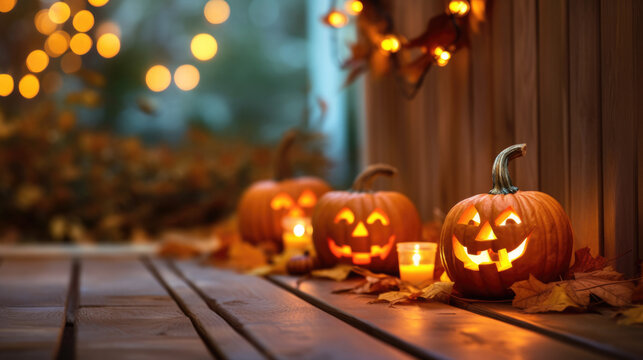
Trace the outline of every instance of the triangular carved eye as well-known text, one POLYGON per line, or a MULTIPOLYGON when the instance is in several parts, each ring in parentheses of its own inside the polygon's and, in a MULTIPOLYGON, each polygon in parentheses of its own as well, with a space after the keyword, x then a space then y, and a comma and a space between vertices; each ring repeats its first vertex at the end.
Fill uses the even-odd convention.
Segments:
POLYGON ((317 200, 316 194, 312 192, 313 191, 307 189, 302 192, 297 202, 299 206, 304 207, 308 207, 306 208, 312 207, 316 204, 317 200))
POLYGON ((382 225, 389 225, 389 218, 381 209, 377 208, 368 216, 366 223, 367 221, 367 224, 372 224, 376 221, 380 221, 382 225))
POLYGON ((508 207, 505 211, 502 212, 495 222, 497 226, 504 226, 508 224, 520 224, 521 220, 519 216, 517 215, 512 207, 508 207))
POLYGON ((355 220, 355 216, 351 210, 347 208, 343 208, 336 216, 334 220, 335 223, 338 223, 343 220, 347 222, 348 224, 352 224, 355 220))
POLYGON ((291 197, 286 193, 279 193, 272 199, 270 205, 273 210, 288 209, 293 206, 293 201, 291 197))
POLYGON ((458 221, 458 224, 472 225, 479 226, 480 224, 480 217, 474 205, 469 206, 466 210, 465 210, 458 221))

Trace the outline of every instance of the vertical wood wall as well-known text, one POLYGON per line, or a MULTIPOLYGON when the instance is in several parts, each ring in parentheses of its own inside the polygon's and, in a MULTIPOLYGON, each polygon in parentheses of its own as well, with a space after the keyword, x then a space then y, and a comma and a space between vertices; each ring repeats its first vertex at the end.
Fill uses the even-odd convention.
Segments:
MULTIPOLYGON (((641 113, 641 66, 643 0, 489 0, 486 4, 486 20, 477 32, 472 34, 470 47, 458 52, 446 68, 431 68, 420 93, 412 100, 404 99, 393 79, 368 77, 366 81, 364 163, 387 162, 401 170, 393 186, 413 199, 426 221, 447 212, 459 200, 491 189, 491 164, 496 154, 508 145, 524 142, 528 144, 527 156, 516 161, 512 168, 514 183, 524 190, 541 190, 553 196, 564 206, 572 222, 576 248, 587 246, 610 259, 616 258, 616 268, 631 275, 637 272, 637 261, 643 258, 643 121, 641 113)), ((408 37, 421 32, 430 18, 445 9, 442 0, 396 0, 395 14, 397 30, 408 37)))

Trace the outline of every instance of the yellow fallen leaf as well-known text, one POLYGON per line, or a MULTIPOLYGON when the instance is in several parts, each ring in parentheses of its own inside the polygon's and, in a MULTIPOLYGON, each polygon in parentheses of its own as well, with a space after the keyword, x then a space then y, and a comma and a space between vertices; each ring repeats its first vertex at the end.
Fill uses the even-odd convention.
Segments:
POLYGON ((643 305, 639 305, 632 308, 623 311, 619 313, 620 319, 616 322, 619 324, 624 325, 643 324, 643 305))
POLYGON ((345 264, 339 264, 334 267, 327 269, 319 269, 311 271, 311 276, 321 278, 327 278, 332 279, 336 281, 342 281, 346 279, 352 270, 353 266, 345 264))
POLYGON ((402 301, 409 300, 412 294, 411 292, 403 291, 389 291, 391 292, 386 292, 379 295, 377 300, 380 301, 386 301, 391 303, 391 305, 395 305, 394 304, 402 301))
POLYGON ((567 290, 567 284, 555 283, 551 283, 547 284, 543 283, 536 278, 530 275, 529 279, 512 284, 511 289, 516 295, 512 302, 513 306, 524 310, 531 313, 553 311, 563 311, 569 307, 576 308, 583 308, 589 304, 589 296, 587 299, 587 304, 583 303, 579 303, 577 298, 570 297, 567 290))
POLYGON ((428 300, 434 300, 444 302, 448 302, 455 282, 436 282, 424 288, 419 296, 428 300))

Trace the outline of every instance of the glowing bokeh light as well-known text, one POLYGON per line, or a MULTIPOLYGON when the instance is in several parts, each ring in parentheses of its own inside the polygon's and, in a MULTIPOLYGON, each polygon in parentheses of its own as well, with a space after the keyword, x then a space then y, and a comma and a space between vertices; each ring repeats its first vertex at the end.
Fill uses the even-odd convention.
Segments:
POLYGON ((5 13, 6 13, 12 10, 14 7, 17 1, 18 0, 0 0, 0 12, 5 13))
POLYGON ((80 56, 73 53, 66 53, 61 59, 60 65, 63 72, 67 74, 76 72, 81 69, 82 64, 82 60, 80 56))
POLYGON ((66 3, 62 2, 54 2, 49 9, 48 15, 51 21, 57 24, 63 24, 69 18, 71 11, 69 7, 66 3))
POLYGON ((380 43, 380 45, 381 49, 388 52, 395 53, 400 50, 401 45, 399 39, 393 35, 387 35, 380 43))
POLYGON ((327 24, 335 28, 339 28, 343 27, 348 24, 348 17, 344 14, 336 10, 332 11, 326 15, 325 19, 324 19, 327 24))
POLYGON ((39 81, 35 75, 31 74, 27 74, 20 80, 18 86, 20 94, 25 98, 30 99, 34 97, 38 94, 40 86, 39 81))
POLYGON ((75 29, 80 32, 87 32, 93 27, 94 23, 94 16, 90 11, 86 10, 82 10, 75 14, 72 22, 75 29))
POLYGON ((87 53, 91 48, 92 44, 92 40, 87 34, 83 33, 77 33, 71 38, 70 43, 70 48, 75 54, 79 55, 83 55, 87 53))
POLYGON ((117 55, 120 50, 120 39, 115 34, 107 33, 102 35, 97 39, 96 48, 98 52, 102 57, 107 58, 111 58, 117 55))
POLYGON ((200 75, 198 69, 192 65, 186 64, 178 67, 174 74, 174 82, 178 88, 184 91, 188 91, 194 89, 198 84, 200 79, 200 75))
POLYGON ((67 51, 69 45, 69 41, 70 37, 65 31, 60 30, 50 34, 45 43, 45 50, 50 57, 59 57, 67 51))
POLYGON ((204 15, 207 21, 213 24, 220 24, 225 22, 229 18, 230 14, 230 6, 226 1, 222 0, 211 0, 206 3, 204 10, 204 15))
POLYGON ((89 4, 90 4, 95 7, 101 7, 108 3, 110 1, 108 0, 88 0, 89 4))
POLYGON ((469 11, 470 7, 467 1, 461 0, 451 0, 448 5, 448 11, 452 14, 459 17, 465 16, 469 11))
POLYGON ((216 55, 218 48, 217 42, 214 37, 208 34, 202 33, 195 36, 194 37, 191 42, 191 51, 195 58, 199 60, 204 61, 208 60, 212 58, 216 55))
POLYGON ((165 66, 161 65, 152 66, 147 72, 145 80, 147 85, 149 89, 155 92, 160 92, 166 89, 170 85, 171 81, 171 74, 169 70, 165 66))
POLYGON ((49 57, 44 51, 40 50, 34 50, 27 56, 26 63, 27 67, 30 71, 34 73, 38 73, 44 70, 48 66, 49 62, 49 57))
POLYGON ((46 9, 42 9, 36 13, 34 19, 34 23, 37 29, 40 33, 44 35, 48 35, 52 33, 52 32, 56 30, 58 25, 52 22, 48 15, 49 11, 46 9))
POLYGON ((346 11, 353 15, 357 15, 357 14, 361 13, 364 7, 363 3, 359 0, 348 0, 345 5, 346 11))
POLYGON ((0 74, 0 96, 5 97, 9 95, 13 92, 14 86, 14 81, 11 75, 7 74, 0 74))

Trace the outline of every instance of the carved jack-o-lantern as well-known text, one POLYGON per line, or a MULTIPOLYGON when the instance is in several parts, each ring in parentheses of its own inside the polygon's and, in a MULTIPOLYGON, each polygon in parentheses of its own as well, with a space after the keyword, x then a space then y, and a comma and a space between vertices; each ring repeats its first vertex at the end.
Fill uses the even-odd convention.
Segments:
POLYGON ((296 132, 287 132, 283 138, 277 151, 275 179, 256 182, 247 189, 242 196, 238 207, 239 229, 244 240, 254 244, 268 245, 279 251, 282 247, 282 237, 283 233, 282 220, 284 216, 299 217, 310 217, 319 198, 331 189, 323 180, 313 177, 290 178, 292 171, 287 159, 287 154, 295 139, 296 132))
POLYGON ((395 244, 399 241, 418 241, 421 237, 421 223, 416 208, 408 198, 397 192, 370 192, 371 183, 376 175, 393 175, 396 170, 388 165, 373 165, 368 168, 356 179, 351 191, 332 191, 320 198, 312 218, 314 246, 322 266, 331 266, 341 262, 365 267, 373 271, 394 274, 398 272, 398 262, 395 244))
POLYGON ((519 191, 511 182, 508 171, 508 161, 525 153, 526 144, 511 146, 499 154, 494 163, 492 174, 494 187, 489 194, 480 194, 462 201, 454 206, 449 212, 444 222, 440 243, 440 256, 449 276, 455 283, 456 289, 468 296, 495 298, 510 296, 511 292, 507 289, 515 282, 527 279, 530 274, 545 282, 555 280, 568 269, 572 250, 572 231, 568 217, 557 201, 547 194, 535 191, 519 191))

